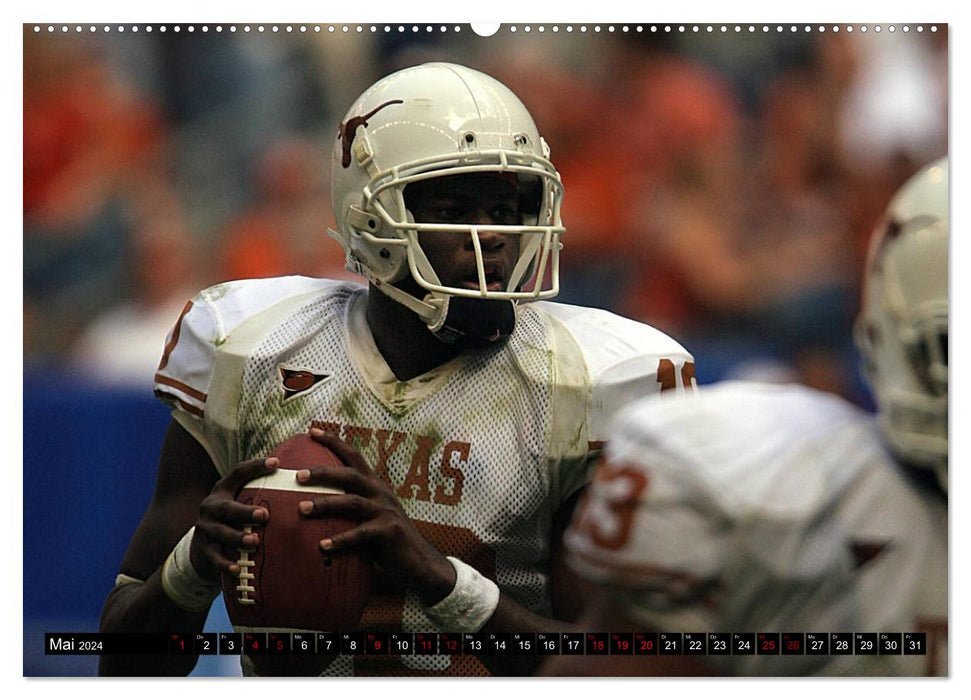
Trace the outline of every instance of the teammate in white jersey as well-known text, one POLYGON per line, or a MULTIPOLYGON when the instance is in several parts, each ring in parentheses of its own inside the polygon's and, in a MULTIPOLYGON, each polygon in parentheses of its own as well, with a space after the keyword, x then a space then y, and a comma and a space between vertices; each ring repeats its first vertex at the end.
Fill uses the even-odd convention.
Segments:
POLYGON ((543 670, 553 674, 632 675, 947 675, 947 510, 948 167, 946 158, 923 169, 896 195, 872 242, 862 310, 856 331, 879 408, 879 420, 837 397, 797 386, 730 383, 702 388, 691 400, 640 401, 621 412, 610 432, 606 453, 565 537, 569 563, 601 588, 581 617, 588 630, 698 633, 707 645, 706 633, 925 633, 924 655, 900 653, 906 640, 897 637, 896 653, 838 655, 782 654, 783 637, 762 640, 775 643, 775 654, 731 654, 585 657, 581 666, 562 656, 543 670))
MULTIPOLYGON (((349 111, 335 138, 332 174, 337 238, 346 250, 348 266, 368 279, 366 286, 298 277, 230 282, 203 291, 186 306, 167 341, 155 382, 156 393, 175 410, 163 448, 154 499, 131 543, 103 613, 103 631, 201 630, 221 575, 236 569, 223 550, 254 545, 260 533, 244 534, 244 525, 265 520, 267 511, 235 503, 233 496, 243 484, 277 466, 264 455, 287 436, 309 430, 355 469, 310 469, 301 480, 343 487, 348 495, 308 500, 300 510, 309 519, 338 511, 359 517, 363 524, 320 545, 325 548, 372 546, 382 575, 360 624, 366 631, 553 631, 566 628, 579 588, 561 564, 561 536, 615 411, 635 398, 665 390, 693 389, 693 358, 677 343, 656 329, 601 311, 546 302, 558 291, 561 183, 540 135, 522 103, 503 85, 481 73, 451 64, 428 64, 394 73, 368 89, 349 111)), ((529 672, 529 659, 444 656, 340 657, 326 673, 475 675, 529 672)), ((102 673, 186 673, 194 658, 102 657, 102 673)), ((244 656, 245 673, 316 673, 315 658, 265 657, 258 669, 244 656)))

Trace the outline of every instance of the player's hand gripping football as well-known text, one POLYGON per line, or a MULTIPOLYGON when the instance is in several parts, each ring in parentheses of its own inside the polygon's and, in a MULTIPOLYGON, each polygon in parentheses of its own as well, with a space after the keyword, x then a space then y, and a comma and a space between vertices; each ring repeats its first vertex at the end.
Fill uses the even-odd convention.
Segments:
POLYGON ((334 452, 347 466, 322 466, 297 472, 298 483, 326 485, 343 489, 344 495, 328 495, 301 502, 299 506, 300 513, 307 517, 321 517, 327 515, 341 515, 357 518, 361 525, 321 541, 321 547, 326 551, 337 551, 351 547, 371 546, 376 561, 396 584, 410 590, 418 596, 423 605, 432 605, 448 595, 455 583, 455 571, 444 555, 425 539, 404 512, 390 487, 376 475, 356 449, 332 435, 313 428, 311 436, 334 452))
POLYGON ((272 457, 267 459, 255 459, 239 463, 236 468, 215 484, 210 493, 200 504, 190 554, 191 563, 200 576, 218 581, 223 572, 237 573, 239 567, 237 563, 226 556, 226 551, 236 551, 242 547, 253 548, 260 542, 258 532, 246 533, 244 526, 265 523, 269 517, 268 509, 242 504, 235 500, 236 494, 251 480, 274 472, 279 464, 279 459, 272 457))

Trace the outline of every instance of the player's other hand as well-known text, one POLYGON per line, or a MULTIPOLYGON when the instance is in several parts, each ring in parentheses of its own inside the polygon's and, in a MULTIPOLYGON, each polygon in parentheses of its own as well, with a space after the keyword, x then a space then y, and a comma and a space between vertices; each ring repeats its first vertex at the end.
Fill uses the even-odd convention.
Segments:
POLYGON ((328 552, 359 546, 371 546, 376 561, 396 584, 415 593, 424 605, 432 605, 446 596, 454 587, 455 571, 445 556, 426 540, 404 512, 391 488, 374 473, 356 449, 332 435, 312 428, 311 436, 336 454, 346 466, 322 466, 297 472, 298 483, 326 485, 342 489, 344 495, 328 495, 301 502, 299 506, 300 513, 308 518, 336 515, 354 518, 361 522, 358 526, 321 541, 321 548, 328 552))
POLYGON ((265 459, 256 459, 239 463, 236 468, 215 484, 207 497, 201 502, 190 552, 192 565, 201 576, 217 581, 223 572, 238 573, 238 564, 227 557, 225 552, 237 550, 242 547, 253 548, 259 543, 258 532, 245 533, 244 526, 265 523, 269 517, 268 509, 243 504, 236 501, 236 495, 251 480, 274 472, 280 463, 276 457, 265 459))

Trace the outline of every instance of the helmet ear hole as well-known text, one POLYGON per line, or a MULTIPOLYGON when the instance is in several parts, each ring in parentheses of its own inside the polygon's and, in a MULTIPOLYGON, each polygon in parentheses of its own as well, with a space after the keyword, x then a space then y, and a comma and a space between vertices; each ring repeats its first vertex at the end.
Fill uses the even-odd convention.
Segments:
POLYGON ((370 233, 377 233, 382 227, 380 218, 373 214, 352 206, 347 215, 347 221, 353 230, 358 231, 366 231, 370 233))

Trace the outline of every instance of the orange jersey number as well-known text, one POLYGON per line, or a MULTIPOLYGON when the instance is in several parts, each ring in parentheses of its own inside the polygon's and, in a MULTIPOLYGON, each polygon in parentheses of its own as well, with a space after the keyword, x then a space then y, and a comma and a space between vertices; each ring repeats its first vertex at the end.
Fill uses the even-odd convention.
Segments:
POLYGON ((626 465, 613 465, 601 459, 590 487, 591 491, 584 495, 576 522, 576 528, 587 536, 600 547, 609 550, 615 550, 624 546, 629 538, 640 495, 648 485, 647 476, 640 470, 626 465), (600 506, 606 506, 606 515, 602 508, 594 507, 595 502, 600 506))

